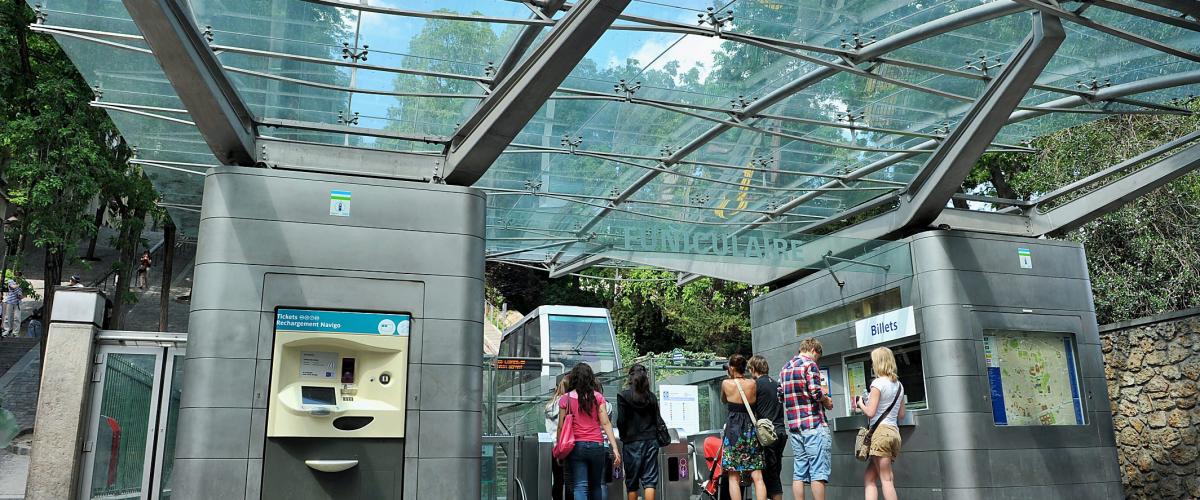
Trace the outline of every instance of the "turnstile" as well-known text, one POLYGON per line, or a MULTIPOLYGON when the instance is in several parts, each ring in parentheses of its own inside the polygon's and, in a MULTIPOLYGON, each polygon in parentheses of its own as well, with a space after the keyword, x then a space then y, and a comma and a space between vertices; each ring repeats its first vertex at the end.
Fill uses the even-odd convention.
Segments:
MULTIPOLYGON (((548 433, 518 437, 518 455, 516 469, 517 490, 523 489, 527 499, 552 499, 552 455, 553 439, 548 433)), ((685 438, 681 438, 672 431, 673 442, 659 451, 660 474, 656 498, 663 500, 688 500, 692 498, 693 482, 693 463, 691 459, 691 446, 685 438)), ((626 496, 623 477, 614 477, 609 475, 608 500, 623 500, 626 496)))

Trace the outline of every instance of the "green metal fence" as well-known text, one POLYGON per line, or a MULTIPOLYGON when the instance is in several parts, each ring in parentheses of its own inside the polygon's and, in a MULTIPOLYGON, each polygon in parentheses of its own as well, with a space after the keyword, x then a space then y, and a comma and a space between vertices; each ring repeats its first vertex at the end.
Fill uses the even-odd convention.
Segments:
POLYGON ((147 455, 147 444, 151 431, 150 414, 155 404, 154 384, 156 356, 148 354, 110 353, 107 360, 103 383, 99 425, 108 426, 112 433, 111 442, 97 443, 91 486, 91 498, 137 498, 142 491, 144 466, 147 455))

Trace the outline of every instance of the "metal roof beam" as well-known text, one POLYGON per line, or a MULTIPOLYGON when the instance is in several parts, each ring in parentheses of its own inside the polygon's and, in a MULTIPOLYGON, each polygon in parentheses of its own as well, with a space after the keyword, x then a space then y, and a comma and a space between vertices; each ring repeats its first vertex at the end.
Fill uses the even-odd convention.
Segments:
POLYGON ((1105 185, 1047 212, 1032 211, 1027 214, 948 209, 943 211, 934 222, 934 226, 954 229, 1036 237, 1044 235, 1057 236, 1070 232, 1104 215, 1119 209, 1128 203, 1200 167, 1200 144, 1193 144, 1179 152, 1105 185))
POLYGON ((1049 235, 1058 235, 1072 231, 1097 218, 1118 209, 1131 201, 1197 169, 1200 165, 1200 144, 1194 144, 1172 155, 1072 200, 1050 211, 1032 215, 1036 232, 1049 235))
POLYGON ((1142 2, 1177 11, 1194 19, 1200 20, 1200 3, 1193 0, 1139 0, 1142 2))
POLYGON ((609 259, 601 254, 593 254, 591 255, 584 255, 566 264, 551 266, 549 273, 549 277, 553 279, 567 275, 571 273, 578 272, 585 269, 604 262, 609 259))
POLYGON ((179 0, 123 0, 124 5, 178 96, 218 161, 228 165, 252 166, 254 161, 255 137, 253 118, 233 86, 221 69, 221 65, 192 20, 185 4, 179 0))
POLYGON ((1161 13, 1144 9, 1116 1, 1108 0, 1090 0, 1093 4, 1106 9, 1119 11, 1124 13, 1154 21, 1175 26, 1194 31, 1200 31, 1200 23, 1189 20, 1183 17, 1166 15, 1161 13))
MULTIPOLYGON (((961 11, 906 30, 867 46, 856 52, 853 61, 869 61, 893 51, 951 31, 1022 11, 1028 8, 1011 0, 1000 0, 961 11)), ((739 119, 753 116, 768 109, 779 102, 841 72, 837 67, 832 65, 822 67, 808 73, 755 101, 740 112, 739 119)), ((666 167, 681 161, 733 127, 726 124, 718 124, 661 161, 666 167)), ((618 195, 617 200, 612 206, 601 210, 583 227, 579 234, 584 234, 615 210, 617 205, 630 197, 660 174, 662 170, 647 172, 618 195)), ((550 259, 550 263, 555 262, 569 249, 570 244, 550 259)), ((753 224, 767 223, 767 219, 763 218, 753 224)))
MULTIPOLYGON (((526 26, 506 53, 504 58, 497 67, 493 81, 493 88, 496 82, 503 81, 519 62, 521 58, 529 49, 542 31, 543 26, 539 25, 526 26)), ((538 8, 543 17, 550 17, 561 8, 566 0, 550 0, 547 4, 538 8)), ((534 18, 538 17, 535 13, 534 18)))
POLYGON ((1034 17, 1032 33, 989 85, 979 100, 931 156, 928 162, 911 182, 907 195, 901 199, 901 205, 894 215, 893 231, 900 231, 916 226, 922 226, 934 220, 961 185, 987 147, 1006 123, 1009 116, 1018 106, 1066 37, 1060 19, 1045 13, 1037 13, 1034 17))
POLYGON ((631 0, 587 0, 574 6, 527 59, 510 73, 479 106, 456 133, 449 148, 445 180, 450 184, 471 185, 481 177, 586 54, 631 0))
POLYGON ((1200 62, 1200 54, 1193 53, 1188 51, 1179 49, 1134 33, 1100 23, 1083 16, 1037 0, 1012 0, 1038 10, 1046 14, 1053 15, 1113 36, 1169 54, 1196 62, 1200 62))

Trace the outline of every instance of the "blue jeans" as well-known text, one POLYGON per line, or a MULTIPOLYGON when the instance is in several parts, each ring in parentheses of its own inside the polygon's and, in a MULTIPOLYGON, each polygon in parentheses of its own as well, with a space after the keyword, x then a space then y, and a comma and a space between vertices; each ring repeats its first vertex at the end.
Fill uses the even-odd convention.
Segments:
POLYGON ((794 466, 793 481, 800 481, 806 483, 810 483, 815 481, 828 482, 831 471, 831 449, 832 445, 830 431, 827 426, 822 426, 816 429, 805 430, 798 434, 793 433, 788 436, 794 455, 794 466))
POLYGON ((573 449, 567 458, 566 467, 570 473, 574 500, 603 500, 603 494, 601 486, 605 480, 605 461, 606 453, 602 444, 598 442, 577 441, 573 449))

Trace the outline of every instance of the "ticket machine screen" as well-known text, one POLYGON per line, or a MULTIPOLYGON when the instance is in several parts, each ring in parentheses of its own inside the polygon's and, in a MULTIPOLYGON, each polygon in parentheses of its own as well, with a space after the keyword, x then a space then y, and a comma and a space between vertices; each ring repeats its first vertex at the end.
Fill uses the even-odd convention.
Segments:
POLYGON ((336 406, 336 398, 335 389, 330 387, 301 386, 301 397, 303 405, 319 405, 336 406))

